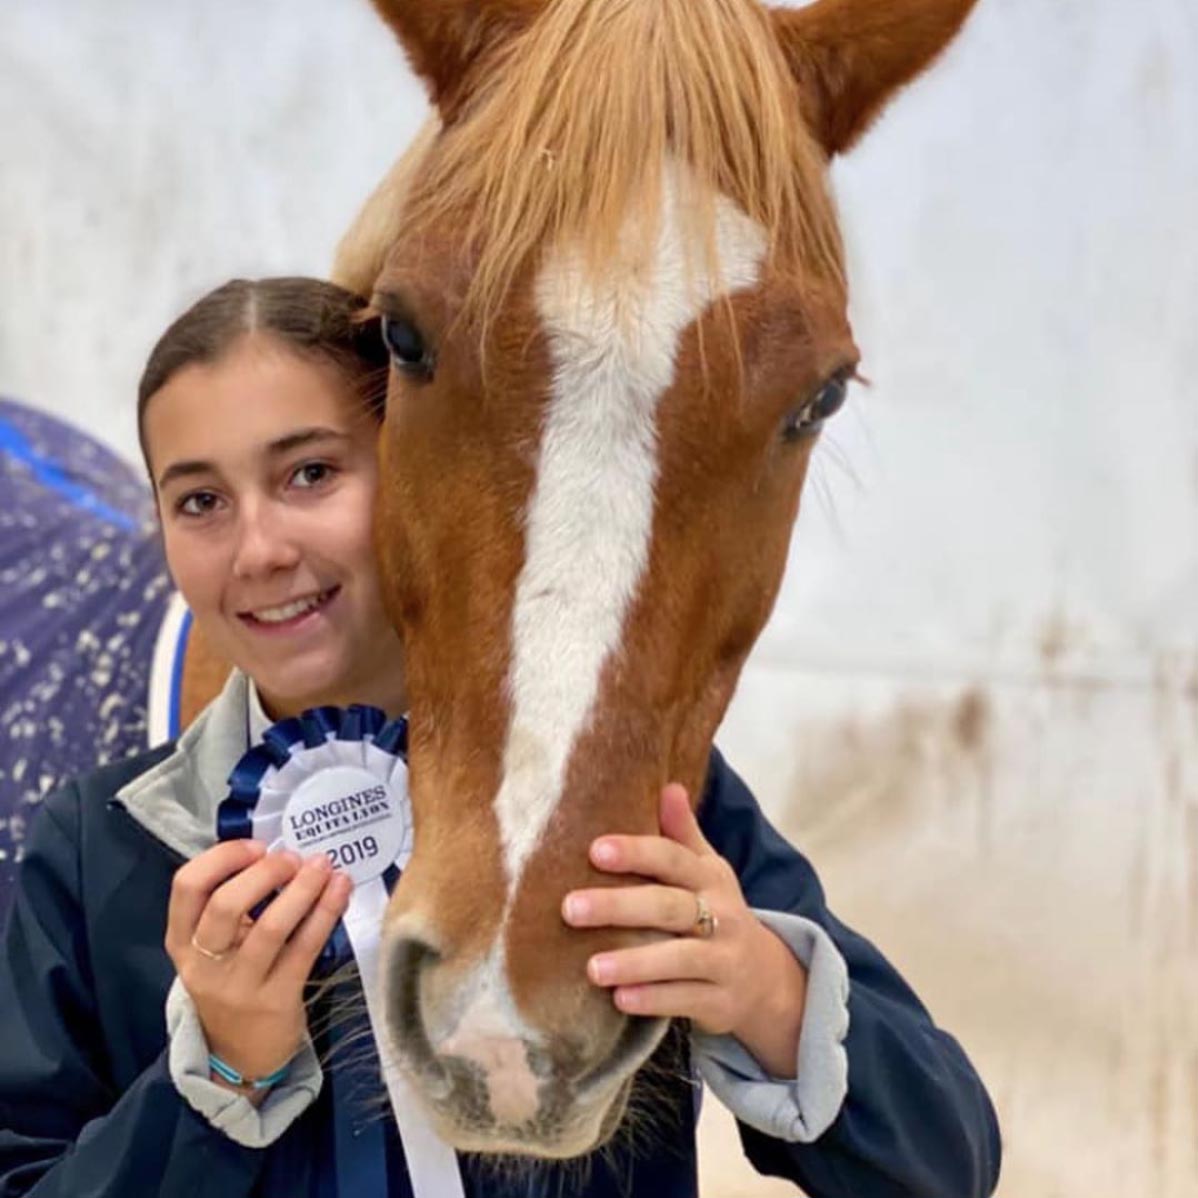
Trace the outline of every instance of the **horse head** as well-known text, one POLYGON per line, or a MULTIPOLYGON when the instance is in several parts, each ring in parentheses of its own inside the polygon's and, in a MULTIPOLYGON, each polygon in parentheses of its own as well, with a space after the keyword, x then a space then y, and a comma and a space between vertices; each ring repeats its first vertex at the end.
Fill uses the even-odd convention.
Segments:
POLYGON ((624 1017, 585 977, 585 959, 636 934, 568 930, 559 909, 568 889, 620 882, 591 870, 586 846, 602 832, 654 833, 658 792, 669 779, 700 792, 714 733, 779 588, 808 463, 822 425, 841 405, 858 360, 847 316, 840 240, 826 175, 831 157, 849 148, 895 90, 923 70, 961 27, 973 0, 824 0, 803 9, 771 9, 743 0, 374 0, 430 91, 437 117, 401 168, 375 196, 343 246, 343 279, 372 294, 394 361, 382 439, 378 539, 387 605, 406 643, 415 852, 389 907, 383 936, 389 1031, 400 1061, 448 1140, 459 1148, 570 1157, 603 1142, 623 1114, 631 1077, 663 1036, 662 1022, 624 1017))

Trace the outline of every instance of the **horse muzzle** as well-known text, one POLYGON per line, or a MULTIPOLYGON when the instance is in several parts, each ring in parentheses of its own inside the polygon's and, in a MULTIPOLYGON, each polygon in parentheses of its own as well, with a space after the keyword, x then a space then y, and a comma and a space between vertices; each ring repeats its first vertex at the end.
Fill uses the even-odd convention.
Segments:
POLYGON ((468 968, 456 967, 423 939, 396 935, 385 945, 384 994, 389 1045, 396 1062, 424 1103, 441 1138, 460 1151, 567 1158, 588 1153, 609 1139, 622 1121, 634 1075, 663 1038, 669 1021, 626 1016, 615 1009, 607 995, 584 982, 559 986, 551 1026, 535 1026, 517 1011, 501 967, 501 951, 494 948, 485 960, 468 968))

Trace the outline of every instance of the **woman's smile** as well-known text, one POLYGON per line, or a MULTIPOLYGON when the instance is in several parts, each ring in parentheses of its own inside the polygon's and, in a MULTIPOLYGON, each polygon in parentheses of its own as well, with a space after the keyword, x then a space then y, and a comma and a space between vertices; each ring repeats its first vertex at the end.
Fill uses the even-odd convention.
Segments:
POLYGON ((275 636, 315 630, 342 590, 339 584, 329 588, 275 604, 238 612, 238 617, 245 626, 262 635, 275 636))

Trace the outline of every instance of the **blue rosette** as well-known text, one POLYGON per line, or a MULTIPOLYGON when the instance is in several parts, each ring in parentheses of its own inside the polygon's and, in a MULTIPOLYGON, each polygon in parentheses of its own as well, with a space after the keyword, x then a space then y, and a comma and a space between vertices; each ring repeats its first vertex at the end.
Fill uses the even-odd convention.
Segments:
MULTIPOLYGON (((383 1077, 398 1126, 414 1198, 465 1198, 454 1150, 440 1139, 388 1050, 380 971, 381 932, 390 892, 412 853, 413 831, 407 784, 407 720, 389 720, 378 708, 356 705, 348 708, 320 707, 272 725, 236 765, 229 777, 229 794, 217 810, 218 839, 255 838, 273 850, 285 847, 305 857, 324 852, 336 868, 349 874, 355 883, 343 921, 326 948, 324 965, 340 964, 351 956, 356 961, 383 1077)), ((370 1149, 356 1131, 337 1135, 339 1192, 377 1192, 386 1180, 381 1146, 370 1149)))
POLYGON ((287 848, 306 856, 325 851, 335 867, 350 873, 356 885, 403 868, 412 852, 412 820, 407 794, 407 724, 404 718, 388 721, 381 709, 357 704, 349 708, 319 707, 272 725, 235 766, 229 777, 229 793, 218 809, 217 832, 220 841, 254 837, 273 849, 287 848))

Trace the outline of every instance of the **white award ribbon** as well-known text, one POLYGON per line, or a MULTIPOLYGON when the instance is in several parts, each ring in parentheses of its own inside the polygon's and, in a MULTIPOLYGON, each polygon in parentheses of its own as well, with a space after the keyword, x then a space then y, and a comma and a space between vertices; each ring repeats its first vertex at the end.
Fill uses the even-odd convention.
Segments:
MULTIPOLYGON (((393 1060, 387 1036, 379 979, 380 933, 389 896, 382 874, 393 865, 403 870, 412 853, 412 824, 405 763, 399 753, 373 743, 384 717, 375 710, 322 708, 272 726, 262 745, 250 750, 230 776, 231 794, 221 806, 218 825, 221 840, 247 835, 266 843, 270 849, 286 848, 305 857, 323 853, 355 883, 343 922, 358 968, 384 1080, 397 1123, 415 1198, 465 1198, 455 1151, 436 1134, 421 1103, 393 1060)), ((396 727, 389 724, 379 737, 388 745, 401 738, 385 735, 396 727)))

